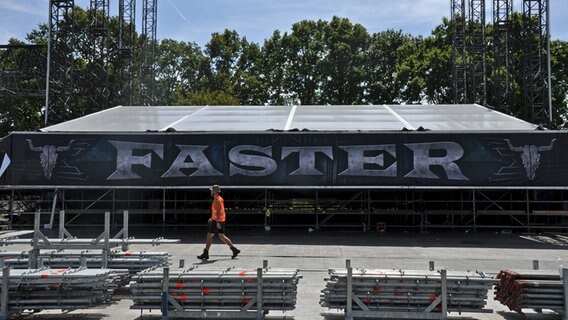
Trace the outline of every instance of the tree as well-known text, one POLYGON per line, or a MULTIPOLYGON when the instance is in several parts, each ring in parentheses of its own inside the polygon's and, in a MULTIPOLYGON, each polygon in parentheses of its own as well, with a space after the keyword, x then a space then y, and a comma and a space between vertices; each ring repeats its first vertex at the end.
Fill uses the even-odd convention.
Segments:
POLYGON ((348 19, 334 16, 330 22, 323 25, 324 56, 321 59, 321 87, 322 95, 319 103, 324 104, 343 105, 358 104, 363 103, 365 75, 364 71, 365 53, 369 40, 369 35, 366 30, 362 25, 358 24, 353 25, 348 19))
POLYGON ((204 77, 201 71, 203 67, 208 61, 197 44, 193 43, 180 42, 170 39, 166 39, 161 41, 157 48, 157 65, 156 69, 157 85, 157 99, 160 105, 173 105, 188 104, 187 99, 180 97, 185 97, 190 93, 199 90, 204 77), (182 100, 175 100, 178 98, 182 100))
POLYGON ((366 93, 364 97, 364 101, 374 104, 395 104, 402 100, 402 92, 406 84, 401 77, 400 68, 409 57, 403 46, 409 46, 412 39, 410 35, 403 34, 402 31, 388 30, 374 34, 370 38, 369 44, 364 54, 364 80, 366 84, 366 93))
POLYGON ((283 81, 289 95, 285 98, 292 102, 297 99, 301 104, 306 105, 321 104, 321 71, 322 59, 325 58, 323 30, 327 22, 321 20, 315 21, 304 20, 293 25, 291 34, 285 33, 282 40, 282 46, 285 53, 286 61, 284 77, 283 81))

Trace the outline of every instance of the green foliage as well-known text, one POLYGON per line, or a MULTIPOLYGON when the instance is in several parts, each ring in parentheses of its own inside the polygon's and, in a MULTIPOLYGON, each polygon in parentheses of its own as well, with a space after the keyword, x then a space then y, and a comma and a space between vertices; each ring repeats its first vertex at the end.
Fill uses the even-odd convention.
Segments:
POLYGON ((180 92, 175 93, 174 101, 174 105, 198 105, 202 106, 225 105, 239 105, 239 100, 231 94, 225 91, 217 90, 218 91, 201 90, 186 93, 180 92))

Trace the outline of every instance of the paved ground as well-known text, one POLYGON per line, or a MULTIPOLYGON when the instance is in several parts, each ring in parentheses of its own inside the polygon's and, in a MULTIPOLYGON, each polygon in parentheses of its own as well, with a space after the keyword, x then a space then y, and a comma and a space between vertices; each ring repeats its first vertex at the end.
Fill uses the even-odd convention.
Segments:
MULTIPOLYGON (((272 266, 298 268, 303 277, 300 281, 297 308, 292 312, 269 314, 268 319, 293 319, 302 320, 325 319, 342 319, 338 311, 321 308, 319 304, 320 291, 324 288, 328 268, 344 268, 346 259, 351 259, 352 267, 410 269, 428 270, 428 261, 434 260, 437 268, 445 267, 449 270, 481 270, 487 272, 497 272, 502 269, 532 269, 532 260, 539 260, 541 269, 558 269, 559 258, 568 263, 568 243, 548 237, 528 236, 483 232, 473 233, 434 231, 428 233, 406 232, 386 233, 328 230, 311 232, 306 229, 288 229, 267 231, 254 229, 228 230, 228 234, 242 251, 238 259, 230 260, 230 250, 217 239, 210 252, 211 258, 206 264, 197 261, 196 255, 202 252, 205 229, 163 230, 157 227, 156 230, 131 230, 130 235, 139 238, 159 236, 182 239, 182 243, 155 247, 133 246, 130 250, 169 251, 172 255, 173 267, 177 267, 180 259, 184 259, 186 267, 197 263, 200 269, 252 268, 261 267, 264 259, 272 266)), ((144 312, 142 318, 139 311, 129 309, 131 302, 125 293, 121 299, 102 309, 66 313, 50 312, 20 316, 19 319, 161 319, 158 310, 144 312)), ((494 302, 490 294, 489 308, 494 309, 492 314, 450 314, 450 318, 473 319, 498 319, 515 320, 523 317, 494 302)), ((545 311, 543 315, 532 312, 525 314, 528 319, 561 319, 561 316, 545 311)))

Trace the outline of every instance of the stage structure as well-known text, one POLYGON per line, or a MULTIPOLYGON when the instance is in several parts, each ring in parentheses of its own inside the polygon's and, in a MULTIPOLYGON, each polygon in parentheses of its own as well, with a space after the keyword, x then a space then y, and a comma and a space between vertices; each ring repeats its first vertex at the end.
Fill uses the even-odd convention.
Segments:
POLYGON ((129 210, 132 224, 193 225, 206 221, 210 204, 208 187, 213 184, 222 184, 232 223, 244 225, 297 226, 354 226, 369 229, 375 226, 430 228, 439 227, 465 228, 492 227, 520 228, 524 230, 568 228, 566 204, 568 136, 566 132, 541 130, 535 125, 478 105, 366 105, 360 106, 260 106, 116 107, 43 129, 39 132, 15 132, 1 140, 6 155, 0 182, 5 192, 4 205, 13 214, 35 212, 38 206, 51 213, 64 208, 68 214, 77 214, 76 222, 86 221, 88 213, 129 210))
POLYGON ((157 34, 157 0, 143 0, 142 17, 142 31, 141 35, 142 41, 142 63, 141 74, 140 103, 143 105, 153 105, 155 101, 156 89, 155 76, 156 72, 155 68, 156 58, 157 34))
POLYGON ((120 82, 122 86, 119 95, 121 103, 125 105, 132 105, 133 103, 132 99, 134 94, 134 62, 135 32, 136 0, 119 0, 119 47, 120 69, 120 82))
POLYGON ((92 112, 103 110, 108 108, 109 86, 108 64, 109 58, 109 29, 108 24, 110 12, 109 11, 109 0, 90 0, 90 24, 89 28, 91 44, 90 50, 90 61, 91 81, 88 87, 94 89, 94 94, 89 95, 92 97, 90 108, 92 112))
POLYGON ((74 70, 71 63, 73 50, 70 46, 70 38, 73 37, 74 20, 73 13, 75 6, 75 0, 50 0, 48 44, 47 74, 46 97, 44 120, 44 124, 60 122, 64 117, 61 113, 72 108, 69 104, 70 95, 73 91, 74 82, 72 79, 74 70))
POLYGON ((523 96, 525 111, 527 114, 525 118, 537 123, 546 123, 552 121, 552 111, 550 107, 550 99, 549 92, 551 79, 550 76, 550 42, 549 19, 549 0, 523 0, 523 55, 524 59, 523 78, 523 96))
POLYGON ((471 41, 469 47, 471 63, 471 73, 470 77, 471 81, 471 97, 468 102, 476 103, 482 105, 487 105, 487 63, 486 22, 486 0, 470 0, 469 23, 471 41))
POLYGON ((467 22, 466 19, 466 0, 451 0, 451 18, 453 51, 452 55, 453 95, 453 101, 455 104, 466 103, 468 102, 467 91, 467 54, 466 33, 467 22))

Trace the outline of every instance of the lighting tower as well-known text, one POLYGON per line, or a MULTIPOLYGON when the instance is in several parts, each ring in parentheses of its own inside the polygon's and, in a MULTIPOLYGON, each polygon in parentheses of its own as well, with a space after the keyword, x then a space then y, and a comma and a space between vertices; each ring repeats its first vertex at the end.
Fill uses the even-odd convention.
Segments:
POLYGON ((157 0, 143 0, 142 23, 142 62, 143 64, 141 70, 141 97, 140 101, 142 105, 153 105, 155 102, 155 61, 157 37, 157 0))
POLYGON ((467 60, 466 31, 466 9, 465 0, 451 0, 451 16, 453 51, 452 58, 453 91, 453 100, 454 104, 467 103, 467 60))
POLYGON ((109 0, 90 0, 90 37, 91 35, 90 60, 91 82, 89 85, 93 88, 93 92, 90 94, 91 98, 91 103, 86 113, 90 113, 108 108, 109 86, 108 71, 109 49, 108 44, 109 30, 108 26, 109 16, 109 0))
POLYGON ((121 86, 119 94, 119 101, 124 105, 133 105, 134 83, 133 85, 134 78, 134 50, 133 50, 135 43, 135 14, 136 0, 119 0, 119 49, 120 71, 120 80, 119 85, 121 86))
POLYGON ((486 32, 486 9, 485 0, 470 0, 469 21, 470 38, 471 38, 469 47, 471 63, 471 73, 470 77, 471 81, 470 102, 479 104, 485 106, 487 105, 487 83, 486 52, 487 45, 485 36, 486 32))
POLYGON ((495 51, 494 58, 494 72, 493 76, 494 82, 494 100, 489 102, 495 109, 509 114, 513 114, 513 100, 514 94, 512 86, 513 58, 512 48, 513 49, 512 33, 513 21, 512 23, 513 4, 513 0, 493 0, 493 22, 494 26, 493 39, 495 51))
POLYGON ((549 11, 549 0, 523 0, 523 96, 525 112, 527 120, 536 123, 544 123, 552 120, 552 117, 549 98, 550 76, 549 63, 550 54, 549 11))
POLYGON ((70 110, 69 101, 74 85, 72 79, 73 73, 73 69, 71 65, 73 51, 69 44, 72 36, 74 36, 73 30, 74 26, 73 15, 75 4, 75 0, 50 0, 49 6, 48 43, 47 56, 46 89, 45 100, 44 125, 48 124, 50 115, 56 116, 53 122, 65 120, 65 114, 70 110))

